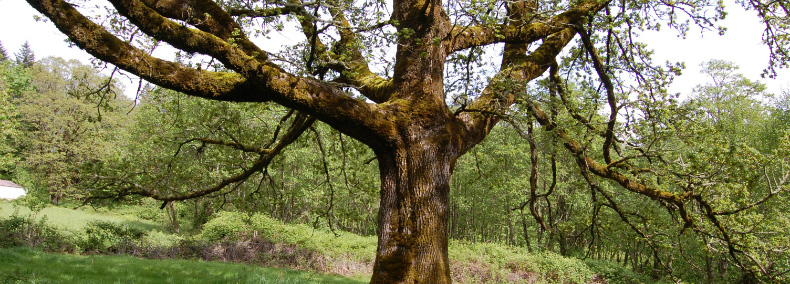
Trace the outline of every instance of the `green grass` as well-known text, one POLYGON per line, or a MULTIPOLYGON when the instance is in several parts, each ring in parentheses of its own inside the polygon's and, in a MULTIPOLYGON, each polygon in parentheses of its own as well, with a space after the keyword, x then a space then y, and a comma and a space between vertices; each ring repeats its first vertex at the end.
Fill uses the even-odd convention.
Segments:
MULTIPOLYGON (((316 229, 304 224, 286 224, 262 214, 249 214, 234 212, 219 212, 207 223, 199 234, 189 237, 163 232, 160 221, 151 221, 160 212, 141 206, 107 209, 84 208, 77 210, 50 206, 38 213, 38 218, 45 217, 48 224, 76 234, 85 234, 85 228, 93 221, 110 222, 146 231, 148 244, 160 247, 175 245, 182 239, 211 243, 226 242, 255 235, 279 245, 294 246, 306 252, 316 253, 325 260, 321 270, 359 276, 354 279, 370 278, 367 271, 375 256, 376 236, 360 236, 341 231, 336 235, 324 229, 316 229)), ((0 251, 0 283, 9 283, 21 279, 23 283, 58 283, 67 282, 90 283, 332 283, 364 283, 344 278, 327 278, 316 273, 290 271, 237 264, 183 260, 148 260, 119 256, 98 256, 52 255, 29 249, 14 248, 0 251)), ((512 273, 529 276, 528 283, 589 283, 596 273, 605 276, 609 283, 651 283, 650 279, 618 265, 601 261, 585 261, 548 252, 530 252, 525 248, 489 243, 472 243, 452 240, 449 245, 449 257, 461 275, 453 275, 458 283, 481 283, 481 279, 488 279, 486 283, 512 283, 512 273)), ((26 216, 31 210, 0 201, 0 219, 13 215, 26 216)), ((280 256, 276 251, 272 257, 280 256)))
POLYGON ((143 219, 135 215, 134 209, 140 210, 140 208, 117 208, 113 210, 109 210, 104 208, 94 209, 89 207, 85 207, 78 209, 52 206, 48 206, 36 214, 27 207, 16 204, 14 202, 0 201, 0 219, 8 218, 13 215, 24 217, 35 216, 37 220, 46 219, 46 223, 59 229, 62 233, 73 236, 77 235, 84 234, 85 228, 92 222, 100 221, 109 222, 132 228, 139 229, 147 233, 147 239, 154 244, 165 246, 172 245, 183 237, 166 231, 160 223, 155 221, 143 219))
MULTIPOLYGON (((111 222, 148 231, 162 231, 162 225, 150 220, 144 220, 133 216, 123 215, 104 209, 94 210, 90 208, 83 208, 76 210, 68 208, 49 206, 42 210, 36 215, 37 219, 46 218, 48 223, 71 232, 83 231, 87 224, 93 221, 104 221, 111 222)), ((0 218, 6 218, 14 214, 21 216, 27 216, 33 213, 29 208, 4 201, 0 203, 0 218)))
POLYGON ((260 267, 242 264, 185 260, 157 260, 143 259, 127 256, 87 256, 52 254, 29 248, 16 247, 8 249, 0 249, 0 283, 364 283, 368 281, 323 275, 309 272, 260 267))

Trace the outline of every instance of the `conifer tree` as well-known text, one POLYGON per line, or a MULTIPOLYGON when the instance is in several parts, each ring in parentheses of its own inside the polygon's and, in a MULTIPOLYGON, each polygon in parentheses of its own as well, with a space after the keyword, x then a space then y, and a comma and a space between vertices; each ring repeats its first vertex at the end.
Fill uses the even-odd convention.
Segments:
POLYGON ((35 62, 35 55, 32 49, 27 41, 20 47, 19 52, 15 54, 16 62, 26 68, 31 67, 35 62))
POLYGON ((6 51, 1 41, 0 42, 0 62, 4 61, 8 59, 8 56, 6 51))

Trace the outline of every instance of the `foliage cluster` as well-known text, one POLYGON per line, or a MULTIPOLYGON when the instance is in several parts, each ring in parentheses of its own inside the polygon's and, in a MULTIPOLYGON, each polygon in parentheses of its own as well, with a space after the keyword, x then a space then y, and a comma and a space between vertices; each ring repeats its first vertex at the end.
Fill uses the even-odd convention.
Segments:
POLYGON ((142 230, 126 226, 120 226, 112 222, 100 221, 90 222, 85 231, 86 238, 83 247, 86 250, 94 250, 98 252, 115 251, 121 254, 125 251, 136 246, 143 246, 143 238, 147 234, 142 230))
POLYGON ((116 83, 93 67, 74 60, 67 61, 59 58, 46 58, 36 61, 29 45, 25 45, 20 52, 22 58, 16 62, 4 61, 0 67, 0 116, 3 120, 0 135, 3 139, 0 143, 0 177, 11 178, 27 188, 30 195, 37 195, 40 200, 48 200, 57 204, 64 195, 73 200, 84 194, 74 189, 86 179, 84 169, 113 155, 115 141, 126 118, 120 110, 122 106, 128 106, 128 101, 117 97, 119 88, 116 83))

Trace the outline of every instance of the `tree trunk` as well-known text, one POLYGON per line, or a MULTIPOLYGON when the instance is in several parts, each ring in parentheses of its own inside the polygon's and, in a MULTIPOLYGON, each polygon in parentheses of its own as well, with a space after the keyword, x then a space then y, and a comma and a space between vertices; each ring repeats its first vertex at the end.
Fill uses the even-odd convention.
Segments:
POLYGON ((532 248, 529 235, 528 232, 528 228, 526 216, 524 215, 523 208, 520 212, 521 217, 523 234, 525 241, 526 246, 528 250, 528 251, 532 252, 532 248))
MULTIPOLYGON (((451 174, 458 156, 458 149, 452 146, 446 139, 447 135, 435 135, 414 139, 425 134, 403 135, 412 138, 391 150, 377 151, 381 178, 381 196, 378 223, 379 227, 377 256, 375 261, 371 283, 451 283, 449 262, 447 250, 448 246, 449 186, 451 174)), ((423 133, 432 132, 421 129, 423 133)))
POLYGON ((169 202, 166 208, 165 213, 169 222, 170 222, 170 225, 174 232, 179 233, 180 233, 180 228, 178 218, 178 214, 174 206, 174 202, 169 202))
POLYGON ((60 201, 62 197, 62 190, 58 190, 60 189, 57 190, 50 194, 51 203, 55 205, 59 205, 60 201))

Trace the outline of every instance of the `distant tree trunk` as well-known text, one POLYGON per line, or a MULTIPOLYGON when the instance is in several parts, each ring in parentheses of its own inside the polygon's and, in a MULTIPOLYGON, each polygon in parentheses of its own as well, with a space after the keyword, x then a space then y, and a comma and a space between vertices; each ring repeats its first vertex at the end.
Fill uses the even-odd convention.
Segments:
POLYGON ((526 246, 530 252, 531 250, 532 252, 532 248, 529 235, 528 232, 527 219, 522 209, 520 212, 522 224, 523 235, 525 240, 526 246))
POLYGON ((451 208, 450 212, 451 218, 451 223, 449 231, 450 235, 450 238, 457 238, 458 220, 458 208, 457 204, 452 204, 450 208, 451 208))
POLYGON ((56 190, 50 194, 51 202, 51 203, 55 205, 59 205, 60 201, 62 197, 62 190, 56 190))
POLYGON ((627 267, 627 266, 629 263, 629 257, 631 254, 631 247, 632 246, 628 245, 625 250, 623 259, 622 264, 622 266, 627 267))
POLYGON ((516 244, 515 235, 512 217, 512 213, 509 211, 511 211, 508 205, 506 203, 504 210, 504 214, 506 214, 506 220, 508 229, 507 234, 507 244, 515 246, 516 244))
POLYGON ((178 215, 174 206, 174 202, 168 202, 166 207, 165 208, 165 214, 170 225, 174 232, 179 233, 180 231, 178 217, 178 215))

